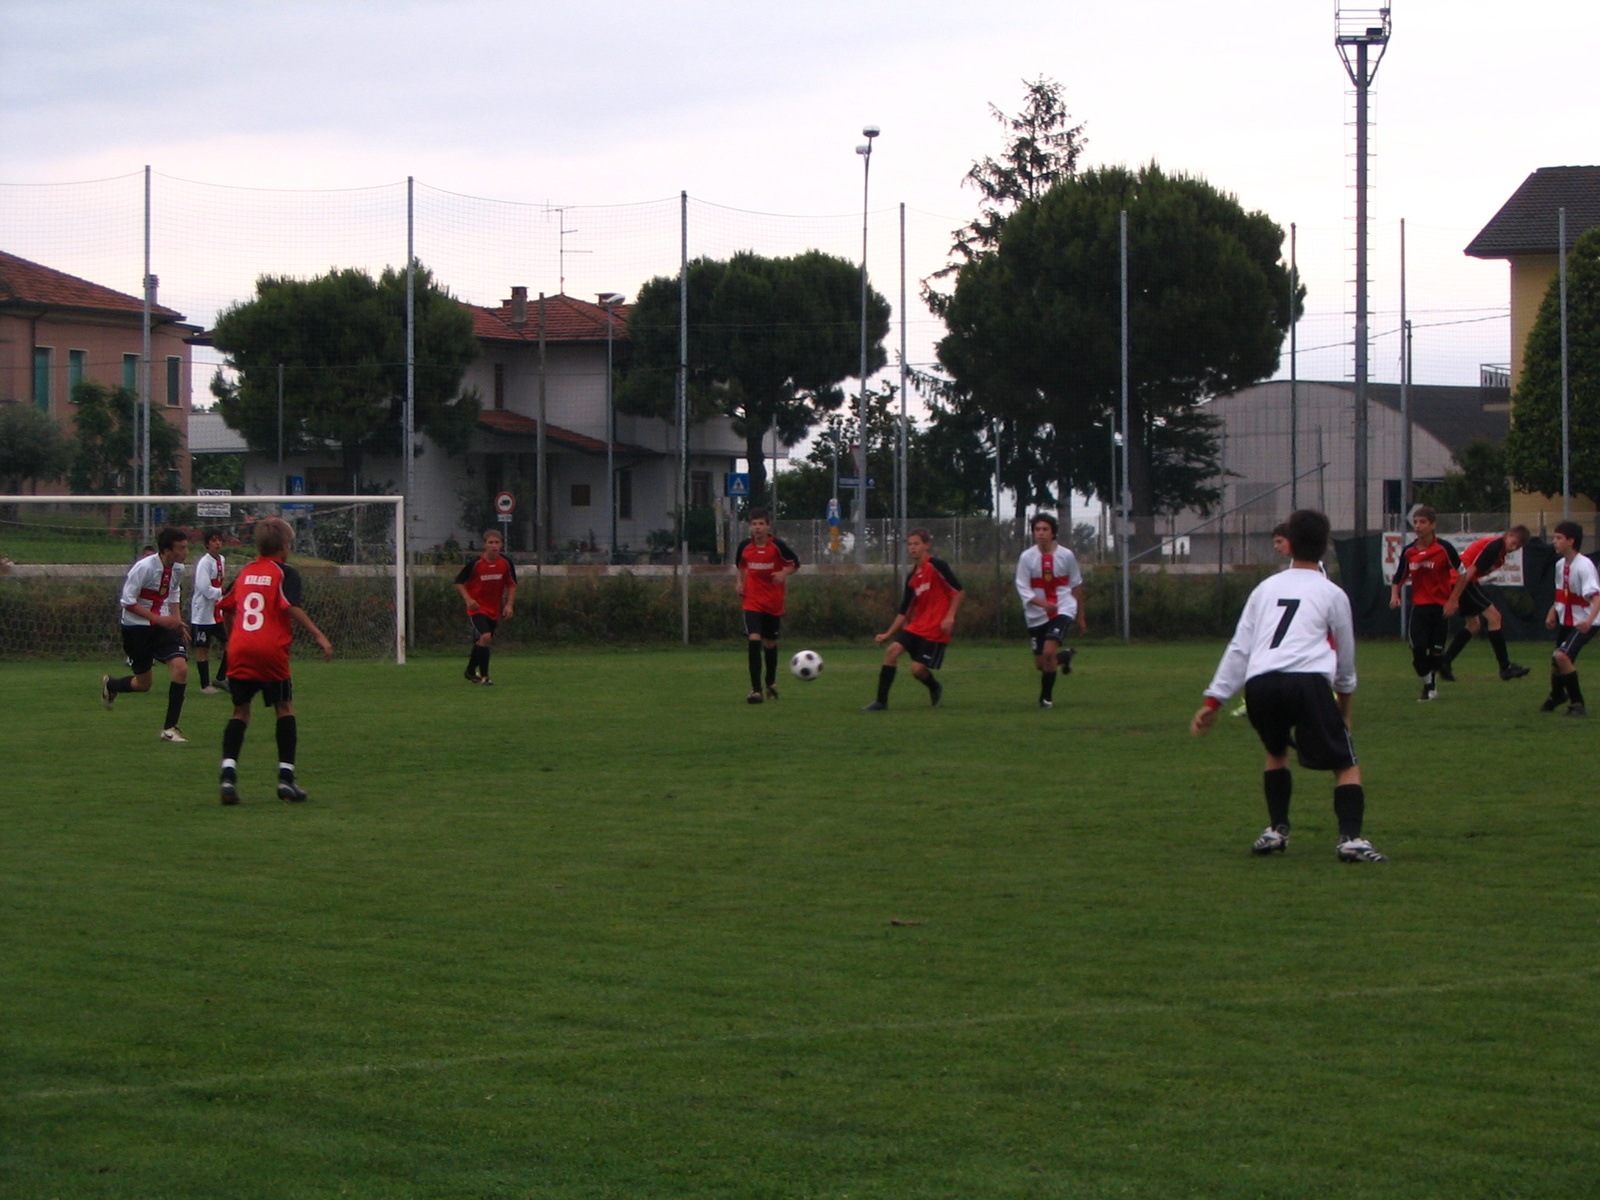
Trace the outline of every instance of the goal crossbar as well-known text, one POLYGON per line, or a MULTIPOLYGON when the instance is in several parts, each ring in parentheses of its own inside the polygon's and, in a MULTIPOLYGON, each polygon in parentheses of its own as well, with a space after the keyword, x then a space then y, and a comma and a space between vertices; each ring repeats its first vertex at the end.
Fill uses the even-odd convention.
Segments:
POLYGON ((409 570, 408 539, 406 535, 405 499, 403 495, 319 495, 252 494, 204 495, 190 494, 86 496, 0 495, 0 505, 90 504, 167 506, 174 504, 366 504, 389 505, 395 507, 396 567, 394 574, 395 640, 396 663, 403 665, 406 661, 405 633, 407 626, 407 578, 409 570))

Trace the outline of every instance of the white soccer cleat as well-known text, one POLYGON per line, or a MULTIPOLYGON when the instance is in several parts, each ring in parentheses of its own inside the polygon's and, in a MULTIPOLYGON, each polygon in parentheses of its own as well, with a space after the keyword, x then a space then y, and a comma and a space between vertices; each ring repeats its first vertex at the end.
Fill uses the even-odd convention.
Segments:
POLYGON ((161 741, 177 744, 185 744, 187 740, 182 734, 180 729, 176 726, 163 729, 159 735, 161 741))
POLYGON ((114 708, 115 695, 110 688, 111 679, 110 675, 102 675, 101 688, 101 703, 108 712, 114 708))
POLYGON ((1255 840, 1250 851, 1256 855, 1266 855, 1276 852, 1285 852, 1289 842, 1289 830, 1287 826, 1270 826, 1255 840))
POLYGON ((213 685, 209 685, 198 690, 200 695, 213 695, 222 694, 222 689, 213 685))
POLYGON ((1337 854, 1340 861, 1354 863, 1387 861, 1387 857, 1375 849, 1369 842, 1362 838, 1353 838, 1340 841, 1337 848, 1337 854))

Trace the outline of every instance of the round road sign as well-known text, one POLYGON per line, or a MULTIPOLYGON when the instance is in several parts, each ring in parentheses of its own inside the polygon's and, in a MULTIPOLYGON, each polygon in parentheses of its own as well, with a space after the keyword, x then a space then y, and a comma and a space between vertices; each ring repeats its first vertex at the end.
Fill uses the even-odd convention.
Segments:
POLYGON ((503 491, 496 495, 494 502, 495 511, 499 514, 508 516, 514 513, 516 505, 515 497, 510 493, 503 491))

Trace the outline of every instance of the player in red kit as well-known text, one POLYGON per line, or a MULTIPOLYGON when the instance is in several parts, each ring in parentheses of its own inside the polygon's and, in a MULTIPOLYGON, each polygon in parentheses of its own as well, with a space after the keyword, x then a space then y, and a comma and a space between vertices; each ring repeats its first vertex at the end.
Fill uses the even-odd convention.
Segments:
POLYGON ((1400 608, 1402 586, 1409 580, 1412 587, 1412 605, 1410 633, 1414 669, 1422 681, 1421 701, 1437 700, 1437 674, 1443 660, 1447 628, 1445 606, 1451 597, 1461 560, 1454 547, 1436 537, 1437 514, 1431 507, 1419 506, 1413 511, 1412 524, 1417 538, 1405 547, 1392 580, 1391 608, 1400 608))
POLYGON ((501 619, 508 619, 513 615, 514 599, 517 584, 514 566, 503 554, 504 539, 498 530, 490 530, 483 533, 484 552, 479 558, 465 565, 455 579, 455 586, 465 600, 473 644, 464 676, 469 683, 491 685, 489 666, 494 634, 501 619))
POLYGON ((748 662, 751 687, 747 700, 751 705, 763 703, 762 676, 763 658, 765 665, 765 698, 776 700, 777 641, 785 608, 786 580, 800 568, 799 558, 788 545, 771 534, 770 514, 763 508, 754 508, 749 515, 750 536, 736 550, 737 590, 740 596, 748 639, 748 662))
POLYGON ((1440 669, 1441 679, 1454 682, 1452 663, 1475 633, 1484 632, 1496 656, 1501 679, 1509 681, 1530 674, 1529 668, 1510 661, 1501 628, 1502 618, 1499 610, 1479 582, 1503 566, 1508 555, 1517 551, 1528 541, 1530 534, 1526 526, 1514 525, 1502 535, 1479 538, 1460 554, 1462 567, 1444 609, 1446 619, 1455 616, 1458 611, 1464 620, 1464 628, 1457 632, 1445 654, 1440 669))
POLYGON ((947 563, 931 556, 931 535, 924 527, 911 530, 906 541, 913 570, 908 575, 899 612, 888 630, 874 637, 878 644, 890 642, 879 676, 877 700, 863 707, 863 711, 885 710, 900 656, 910 653, 913 675, 929 690, 931 705, 939 705, 944 688, 932 673, 941 667, 963 598, 962 587, 947 563))
POLYGON ((237 763, 251 716, 250 703, 257 693, 275 710, 279 766, 277 794, 281 800, 304 801, 308 794, 295 783, 297 725, 293 707, 289 655, 294 623, 303 626, 315 639, 327 661, 334 654, 330 642, 301 608, 302 588, 299 573, 284 561, 294 534, 287 521, 273 517, 256 522, 254 540, 258 558, 240 571, 231 590, 216 606, 229 625, 229 673, 234 709, 224 732, 220 786, 222 804, 238 804, 237 763))

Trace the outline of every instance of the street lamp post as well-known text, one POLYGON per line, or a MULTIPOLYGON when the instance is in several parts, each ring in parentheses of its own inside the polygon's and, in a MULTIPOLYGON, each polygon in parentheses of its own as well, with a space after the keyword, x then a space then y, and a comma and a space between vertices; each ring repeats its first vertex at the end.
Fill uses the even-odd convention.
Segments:
POLYGON ((617 509, 615 501, 615 482, 614 449, 616 439, 614 397, 614 307, 625 299, 620 293, 600 293, 598 299, 607 316, 606 435, 606 461, 609 540, 608 545, 608 563, 615 564, 617 560, 617 509))
POLYGON ((881 132, 877 125, 867 124, 862 131, 867 141, 855 149, 863 159, 863 245, 861 275, 860 318, 860 384, 858 396, 858 445, 856 457, 857 489, 856 560, 859 565, 865 561, 867 498, 867 435, 868 429, 866 392, 868 369, 868 338, 867 315, 868 283, 867 253, 868 243, 868 209, 871 154, 874 140, 881 132))

